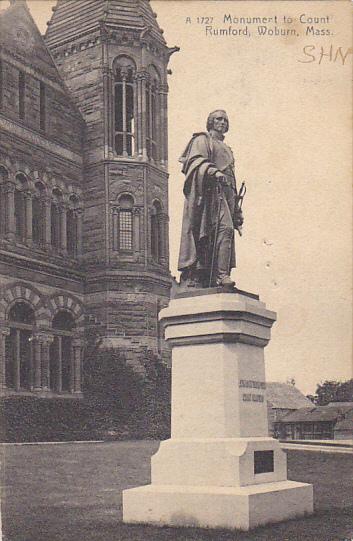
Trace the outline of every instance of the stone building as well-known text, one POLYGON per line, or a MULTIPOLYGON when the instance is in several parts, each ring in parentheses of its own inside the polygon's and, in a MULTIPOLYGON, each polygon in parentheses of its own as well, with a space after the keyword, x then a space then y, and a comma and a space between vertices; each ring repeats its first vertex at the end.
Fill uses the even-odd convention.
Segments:
POLYGON ((178 48, 168 48, 148 0, 58 0, 44 37, 39 32, 24 0, 10 0, 10 6, 1 12, 0 45, 0 184, 1 188, 0 227, 0 383, 2 395, 35 394, 39 396, 80 396, 83 368, 84 333, 92 330, 101 336, 103 345, 120 348, 132 357, 148 349, 162 356, 168 355, 158 327, 157 313, 168 302, 171 283, 168 253, 167 92, 167 66, 170 55, 178 48))

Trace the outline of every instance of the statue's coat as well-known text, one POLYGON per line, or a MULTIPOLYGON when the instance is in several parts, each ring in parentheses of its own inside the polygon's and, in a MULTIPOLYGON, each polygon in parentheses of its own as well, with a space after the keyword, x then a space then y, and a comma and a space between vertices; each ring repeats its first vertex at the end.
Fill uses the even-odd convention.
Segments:
MULTIPOLYGON (((212 139, 206 131, 194 134, 180 159, 183 164, 182 171, 186 176, 183 190, 185 197, 180 248, 178 265, 178 269, 182 271, 197 264, 197 268, 204 268, 208 266, 207 256, 209 252, 209 239, 212 229, 212 222, 215 213, 211 211, 214 207, 216 184, 214 179, 209 178, 219 170, 213 160, 212 145, 212 139)), ((235 266, 234 249, 232 253, 231 267, 235 266)))

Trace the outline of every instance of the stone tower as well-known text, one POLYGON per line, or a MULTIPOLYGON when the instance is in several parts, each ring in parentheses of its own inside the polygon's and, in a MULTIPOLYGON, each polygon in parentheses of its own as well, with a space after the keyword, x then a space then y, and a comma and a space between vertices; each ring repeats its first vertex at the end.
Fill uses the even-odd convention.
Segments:
POLYGON ((82 188, 84 200, 82 262, 85 275, 84 297, 88 323, 98 329, 106 345, 121 348, 132 353, 146 348, 163 354, 164 346, 159 332, 157 313, 168 303, 171 280, 169 268, 168 223, 167 122, 167 66, 170 55, 178 48, 168 48, 148 0, 58 0, 45 36, 45 40, 62 77, 85 121, 83 152, 83 181, 82 188))

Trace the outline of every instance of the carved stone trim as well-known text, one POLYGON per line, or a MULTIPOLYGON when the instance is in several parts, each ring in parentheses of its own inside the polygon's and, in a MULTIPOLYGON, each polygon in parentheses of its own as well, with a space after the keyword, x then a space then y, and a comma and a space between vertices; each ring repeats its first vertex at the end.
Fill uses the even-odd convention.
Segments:
POLYGON ((47 345, 48 345, 52 343, 54 339, 54 335, 43 332, 39 332, 39 333, 34 334, 32 339, 35 341, 37 341, 42 344, 47 345))
POLYGON ((15 189, 16 186, 14 182, 8 181, 2 184, 3 193, 5 194, 10 193, 14 193, 15 189))
POLYGON ((101 42, 111 38, 111 37, 104 36, 103 39, 101 34, 91 37, 92 30, 90 29, 83 32, 78 36, 76 36, 76 41, 72 45, 72 40, 70 39, 60 43, 51 43, 49 39, 48 44, 52 51, 53 56, 55 60, 59 60, 64 57, 67 57, 80 52, 80 51, 99 45, 101 42))
POLYGON ((10 327, 0 327, 0 337, 2 336, 6 336, 5 337, 10 335, 10 327))
POLYGON ((147 70, 141 70, 136 73, 136 79, 139 80, 139 79, 144 80, 149 80, 150 76, 150 75, 147 70))

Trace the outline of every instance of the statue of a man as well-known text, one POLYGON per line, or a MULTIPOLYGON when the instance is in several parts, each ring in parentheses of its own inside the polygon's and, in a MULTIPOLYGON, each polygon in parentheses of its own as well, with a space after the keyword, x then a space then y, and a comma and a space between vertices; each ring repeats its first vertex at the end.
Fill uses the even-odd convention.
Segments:
POLYGON ((189 286, 204 287, 215 286, 234 286, 234 282, 230 277, 231 268, 235 267, 234 227, 240 232, 243 221, 239 196, 237 189, 234 171, 234 158, 231 148, 224 143, 224 134, 228 131, 229 123, 226 112, 222 110, 215 110, 208 116, 207 125, 207 132, 195 133, 192 137, 180 159, 183 164, 182 171, 186 176, 183 190, 185 198, 178 268, 182 273, 181 282, 189 286))

